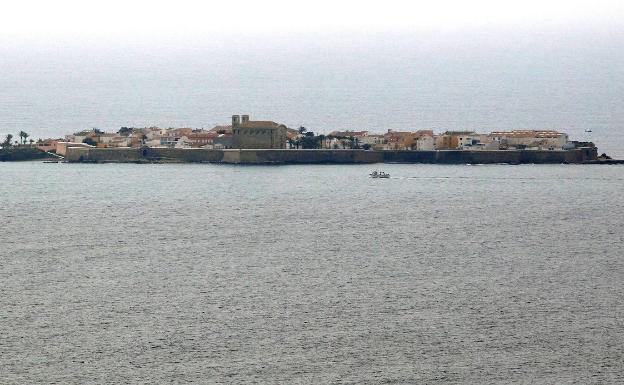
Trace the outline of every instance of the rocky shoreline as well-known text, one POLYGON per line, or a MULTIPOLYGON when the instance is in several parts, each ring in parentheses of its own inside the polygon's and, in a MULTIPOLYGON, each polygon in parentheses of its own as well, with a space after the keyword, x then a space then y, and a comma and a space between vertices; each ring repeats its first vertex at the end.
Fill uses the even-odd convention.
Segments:
POLYGON ((34 147, 26 146, 14 146, 0 149, 0 162, 15 161, 21 161, 44 160, 57 160, 59 159, 46 152, 40 150, 34 147))

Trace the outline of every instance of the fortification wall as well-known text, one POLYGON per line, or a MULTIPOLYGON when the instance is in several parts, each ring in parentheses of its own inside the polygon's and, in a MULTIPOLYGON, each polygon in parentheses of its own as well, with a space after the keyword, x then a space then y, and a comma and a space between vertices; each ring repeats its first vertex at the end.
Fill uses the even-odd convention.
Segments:
POLYGON ((73 147, 69 147, 66 149, 65 160, 72 162, 138 162, 142 160, 140 149, 136 148, 95 148, 73 147))
POLYGON ((484 151, 471 151, 451 150, 429 151, 385 151, 383 161, 390 163, 427 163, 450 164, 486 164, 507 163, 511 164, 534 163, 582 163, 586 161, 597 159, 597 148, 579 148, 581 149, 554 151, 546 150, 542 151, 526 150, 484 151))
POLYGON ((312 164, 335 163, 339 164, 350 163, 374 163, 383 162, 383 155, 381 152, 360 150, 240 150, 240 163, 277 163, 312 164))
POLYGON ((563 151, 536 151, 532 150, 480 151, 445 150, 437 151, 376 151, 354 150, 274 150, 270 149, 248 150, 221 150, 158 148, 69 148, 66 157, 67 161, 80 162, 151 162, 155 161, 170 162, 200 162, 254 164, 277 164, 281 163, 300 164, 318 164, 327 163, 344 164, 367 163, 405 163, 478 164, 507 163, 513 164, 530 163, 580 163, 597 160, 597 148, 581 148, 563 151))
POLYGON ((536 151, 532 150, 502 151, 468 151, 454 150, 432 151, 375 151, 351 150, 237 150, 230 156, 235 163, 364 163, 417 163, 462 164, 470 163, 477 164, 486 164, 507 163, 511 164, 532 163, 580 163, 597 158, 597 152, 595 148, 561 151, 536 151), (234 155, 239 154, 239 159, 234 155))
POLYGON ((224 153, 222 150, 213 150, 197 148, 188 149, 178 148, 144 148, 140 150, 142 158, 149 161, 167 161, 190 162, 222 162, 224 153))

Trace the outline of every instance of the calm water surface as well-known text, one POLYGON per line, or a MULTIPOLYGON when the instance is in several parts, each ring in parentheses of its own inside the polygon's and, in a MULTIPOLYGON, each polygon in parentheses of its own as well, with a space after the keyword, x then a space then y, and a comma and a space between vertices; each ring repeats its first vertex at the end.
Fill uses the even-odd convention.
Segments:
POLYGON ((0 383, 9 383, 355 383, 624 383, 624 232, 623 167, 563 165, 484 166, 382 165, 393 177, 388 180, 367 179, 371 166, 298 166, 254 167, 215 165, 79 165, 28 163, 1 163, 0 334, 0 383))
POLYGON ((199 127, 210 128, 217 124, 227 124, 232 114, 250 114, 252 119, 273 120, 295 127, 302 125, 315 132, 328 133, 334 130, 366 130, 383 133, 390 129, 401 130, 432 129, 439 133, 448 130, 475 130, 479 132, 519 129, 554 129, 569 133, 571 139, 594 141, 601 151, 617 158, 624 158, 624 29, 597 31, 570 25, 558 31, 545 31, 528 27, 532 31, 469 31, 455 34, 387 33, 293 36, 285 40, 256 36, 250 40, 160 42, 154 46, 135 45, 131 41, 110 45, 79 46, 68 44, 31 45, 15 43, 6 47, 0 45, 0 136, 25 130, 33 139, 58 136, 94 127, 115 132, 122 126, 199 127))

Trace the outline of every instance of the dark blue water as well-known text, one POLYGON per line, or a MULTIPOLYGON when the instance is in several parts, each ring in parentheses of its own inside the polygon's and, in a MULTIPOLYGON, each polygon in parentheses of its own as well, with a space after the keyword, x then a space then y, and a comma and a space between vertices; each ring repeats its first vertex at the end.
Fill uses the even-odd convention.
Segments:
POLYGON ((0 265, 0 382, 5 383, 429 383, 622 383, 624 379, 624 294, 622 166, 539 165, 497 166, 382 165, 393 177, 385 181, 366 178, 371 166, 286 166, 256 167, 213 165, 90 165, 26 163, 0 163, 1 230, 0 265))

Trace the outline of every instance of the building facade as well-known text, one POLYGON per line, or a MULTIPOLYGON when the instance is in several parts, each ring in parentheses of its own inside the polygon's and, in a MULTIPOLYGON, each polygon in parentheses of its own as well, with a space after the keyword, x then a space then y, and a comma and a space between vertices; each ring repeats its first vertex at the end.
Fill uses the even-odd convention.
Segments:
POLYGON ((569 141, 568 135, 563 133, 552 130, 513 130, 511 131, 495 131, 490 134, 492 140, 500 142, 502 147, 521 147, 547 149, 562 149, 569 141))
POLYGON ((287 133, 287 126, 271 121, 250 121, 248 115, 232 115, 232 147, 239 149, 282 149, 286 148, 287 133))

